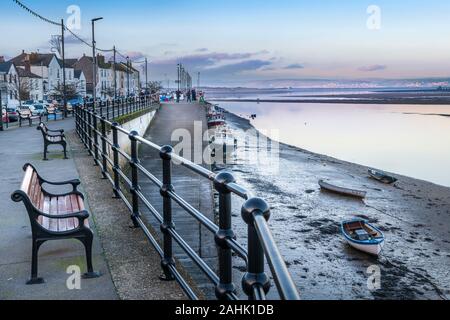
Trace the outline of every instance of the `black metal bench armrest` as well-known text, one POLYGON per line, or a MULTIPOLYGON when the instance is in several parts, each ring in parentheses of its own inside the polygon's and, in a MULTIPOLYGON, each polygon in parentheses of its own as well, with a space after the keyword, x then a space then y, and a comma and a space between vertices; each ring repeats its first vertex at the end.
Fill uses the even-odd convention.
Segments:
POLYGON ((64 133, 58 134, 52 134, 46 133, 46 136, 51 137, 65 137, 65 134, 64 133))
POLYGON ((61 220, 59 219, 77 218, 81 221, 83 221, 89 218, 89 213, 85 210, 81 211, 60 215, 51 215, 44 213, 40 211, 37 212, 38 215, 46 217, 52 219, 56 219, 61 220))
POLYGON ((64 132, 64 130, 62 129, 55 130, 47 129, 48 132, 60 132, 58 133, 63 134, 64 132))
POLYGON ((73 193, 79 192, 78 191, 77 189, 81 182, 79 179, 75 179, 67 181, 59 182, 54 182, 46 180, 42 178, 41 179, 42 183, 45 183, 50 185, 61 186, 68 185, 72 185, 73 189, 73 193))

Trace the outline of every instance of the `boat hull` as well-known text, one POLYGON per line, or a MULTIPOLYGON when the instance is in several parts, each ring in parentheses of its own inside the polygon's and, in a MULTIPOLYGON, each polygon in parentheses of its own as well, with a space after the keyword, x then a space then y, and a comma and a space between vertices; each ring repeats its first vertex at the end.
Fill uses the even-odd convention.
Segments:
POLYGON ((368 172, 369 176, 374 179, 385 184, 392 184, 398 181, 397 178, 390 176, 382 172, 377 171, 372 169, 369 169, 368 172))
POLYGON ((381 252, 383 248, 385 239, 384 234, 378 229, 364 220, 360 219, 353 219, 355 220, 345 221, 341 224, 341 230, 342 234, 349 245, 355 249, 366 253, 371 255, 378 256, 381 252), (372 236, 370 238, 364 239, 358 238, 358 231, 363 231, 364 229, 366 233, 362 235, 372 236))
POLYGON ((330 184, 320 179, 319 183, 320 187, 325 190, 345 196, 354 197, 362 199, 366 197, 367 193, 364 191, 357 190, 346 188, 341 187, 333 185, 330 184))
POLYGON ((381 252, 383 248, 383 243, 377 244, 360 244, 347 240, 347 243, 352 247, 357 250, 367 253, 371 255, 378 256, 381 252))

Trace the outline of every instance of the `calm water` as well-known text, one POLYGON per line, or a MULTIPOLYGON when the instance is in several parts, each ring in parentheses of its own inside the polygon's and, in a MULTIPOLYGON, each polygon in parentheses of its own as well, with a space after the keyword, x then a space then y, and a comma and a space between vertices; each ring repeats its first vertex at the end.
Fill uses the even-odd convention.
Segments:
POLYGON ((258 130, 268 130, 269 136, 276 139, 276 133, 270 130, 278 130, 279 141, 319 153, 329 155, 340 159, 365 165, 447 186, 450 186, 450 118, 442 115, 450 115, 450 106, 386 105, 328 104, 243 103, 239 102, 223 102, 219 105, 234 113, 247 117, 251 114, 257 114, 257 119, 251 122, 258 130))

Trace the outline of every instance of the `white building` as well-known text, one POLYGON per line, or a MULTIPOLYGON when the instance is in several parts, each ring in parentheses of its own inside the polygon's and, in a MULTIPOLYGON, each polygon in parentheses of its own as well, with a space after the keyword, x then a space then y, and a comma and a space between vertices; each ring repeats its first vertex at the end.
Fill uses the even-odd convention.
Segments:
POLYGON ((17 107, 19 104, 19 78, 17 70, 14 64, 10 62, 2 62, 0 65, 0 80, 1 102, 1 106, 13 107, 17 107))
POLYGON ((74 73, 75 80, 76 82, 77 92, 78 92, 80 96, 85 97, 87 94, 87 84, 85 75, 83 71, 81 70, 75 70, 74 73))
MULTIPOLYGON (((53 93, 55 89, 63 84, 63 65, 62 60, 57 58, 56 54, 27 53, 23 51, 20 55, 10 60, 15 66, 40 77, 41 77, 43 83, 42 86, 42 93, 39 95, 45 99, 53 93)), ((71 59, 66 59, 65 73, 66 75, 66 84, 73 84, 76 82, 75 75, 75 71, 71 63, 77 60, 71 59)))
POLYGON ((43 81, 42 77, 39 76, 31 72, 31 71, 20 68, 17 69, 19 75, 20 83, 20 87, 22 88, 22 92, 28 92, 29 96, 27 97, 22 97, 22 100, 43 100, 44 98, 43 81))

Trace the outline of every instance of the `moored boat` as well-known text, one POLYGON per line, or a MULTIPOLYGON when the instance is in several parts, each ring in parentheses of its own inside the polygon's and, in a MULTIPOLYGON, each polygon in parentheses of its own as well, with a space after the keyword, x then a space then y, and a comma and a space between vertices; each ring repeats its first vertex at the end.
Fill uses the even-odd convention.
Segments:
POLYGON ((226 122, 225 119, 224 115, 221 114, 218 114, 208 117, 208 126, 209 128, 218 126, 225 125, 226 122))
POLYGON ((384 244, 385 238, 383 233, 378 229, 363 219, 355 219, 351 220, 342 222, 341 227, 341 231, 349 245, 356 249, 367 253, 373 255, 378 256, 381 252, 384 244))
POLYGON ((361 198, 365 198, 367 194, 367 193, 368 192, 359 190, 342 187, 334 185, 333 185, 322 180, 319 180, 319 184, 321 188, 341 195, 354 197, 361 198))
POLYGON ((391 176, 384 172, 373 169, 369 169, 368 172, 371 178, 386 184, 392 184, 399 180, 398 179, 392 176, 391 176))

